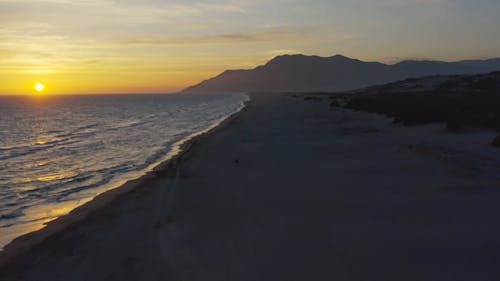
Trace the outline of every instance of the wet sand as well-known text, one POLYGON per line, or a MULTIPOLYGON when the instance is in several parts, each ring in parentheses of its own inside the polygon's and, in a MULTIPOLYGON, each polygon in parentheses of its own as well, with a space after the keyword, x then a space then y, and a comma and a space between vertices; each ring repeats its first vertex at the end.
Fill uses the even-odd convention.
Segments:
MULTIPOLYGON (((499 154, 498 150, 463 151, 447 147, 448 137, 432 138, 433 128, 407 129, 395 126, 387 119, 376 115, 329 108, 329 98, 311 99, 284 94, 253 94, 251 103, 238 115, 211 132, 196 139, 182 156, 147 176, 111 193, 107 193, 69 215, 56 221, 40 232, 18 239, 1 254, 0 280, 303 280, 496 280, 500 275, 500 229, 499 221, 500 181, 497 177, 499 154)), ((473 135, 467 143, 478 146, 491 140, 489 133, 473 135)))

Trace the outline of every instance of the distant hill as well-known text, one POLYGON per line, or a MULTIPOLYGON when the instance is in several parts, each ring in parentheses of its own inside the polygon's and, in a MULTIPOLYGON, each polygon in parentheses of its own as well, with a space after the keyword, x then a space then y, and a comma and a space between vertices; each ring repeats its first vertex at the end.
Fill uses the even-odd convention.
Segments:
POLYGON ((338 55, 330 57, 325 57, 298 55, 286 55, 276 57, 264 65, 248 70, 228 70, 217 76, 185 89, 184 92, 216 92, 283 91, 344 91, 416 77, 435 75, 470 74, 486 73, 500 70, 500 59, 480 60, 471 60, 455 62, 427 61, 405 61, 392 65, 375 62, 367 62, 338 55))

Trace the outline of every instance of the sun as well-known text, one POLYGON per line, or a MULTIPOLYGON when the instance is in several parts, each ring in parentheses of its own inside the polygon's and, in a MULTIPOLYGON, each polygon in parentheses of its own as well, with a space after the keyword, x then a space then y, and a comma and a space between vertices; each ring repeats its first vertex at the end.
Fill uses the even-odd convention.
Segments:
POLYGON ((35 84, 34 89, 38 92, 42 92, 45 88, 44 84, 40 83, 36 83, 38 84, 35 84))

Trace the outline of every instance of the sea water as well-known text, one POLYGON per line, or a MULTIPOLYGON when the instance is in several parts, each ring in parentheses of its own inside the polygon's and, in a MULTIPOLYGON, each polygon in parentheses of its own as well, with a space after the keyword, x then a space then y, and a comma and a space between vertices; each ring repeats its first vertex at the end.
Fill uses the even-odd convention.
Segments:
POLYGON ((103 192, 116 187, 131 179, 140 177, 170 156, 177 144, 196 134, 216 125, 222 120, 241 109, 248 97, 243 94, 167 94, 163 95, 93 95, 57 96, 0 96, 0 248, 18 236, 42 228, 44 224, 68 212, 103 192))

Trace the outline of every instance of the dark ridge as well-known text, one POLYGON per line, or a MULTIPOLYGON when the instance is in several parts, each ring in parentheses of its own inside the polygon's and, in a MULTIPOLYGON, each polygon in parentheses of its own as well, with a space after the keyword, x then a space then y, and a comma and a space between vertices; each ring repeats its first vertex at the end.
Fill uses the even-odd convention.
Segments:
POLYGON ((339 55, 330 57, 308 56, 299 54, 277 56, 265 64, 250 70, 228 70, 213 78, 204 81, 194 86, 186 88, 183 92, 257 92, 280 91, 298 92, 306 91, 330 92, 351 90, 379 84, 382 84, 414 77, 433 75, 470 74, 485 73, 500 70, 500 59, 462 61, 458 62, 424 61, 404 61, 393 65, 389 65, 377 62, 367 62, 339 55))

